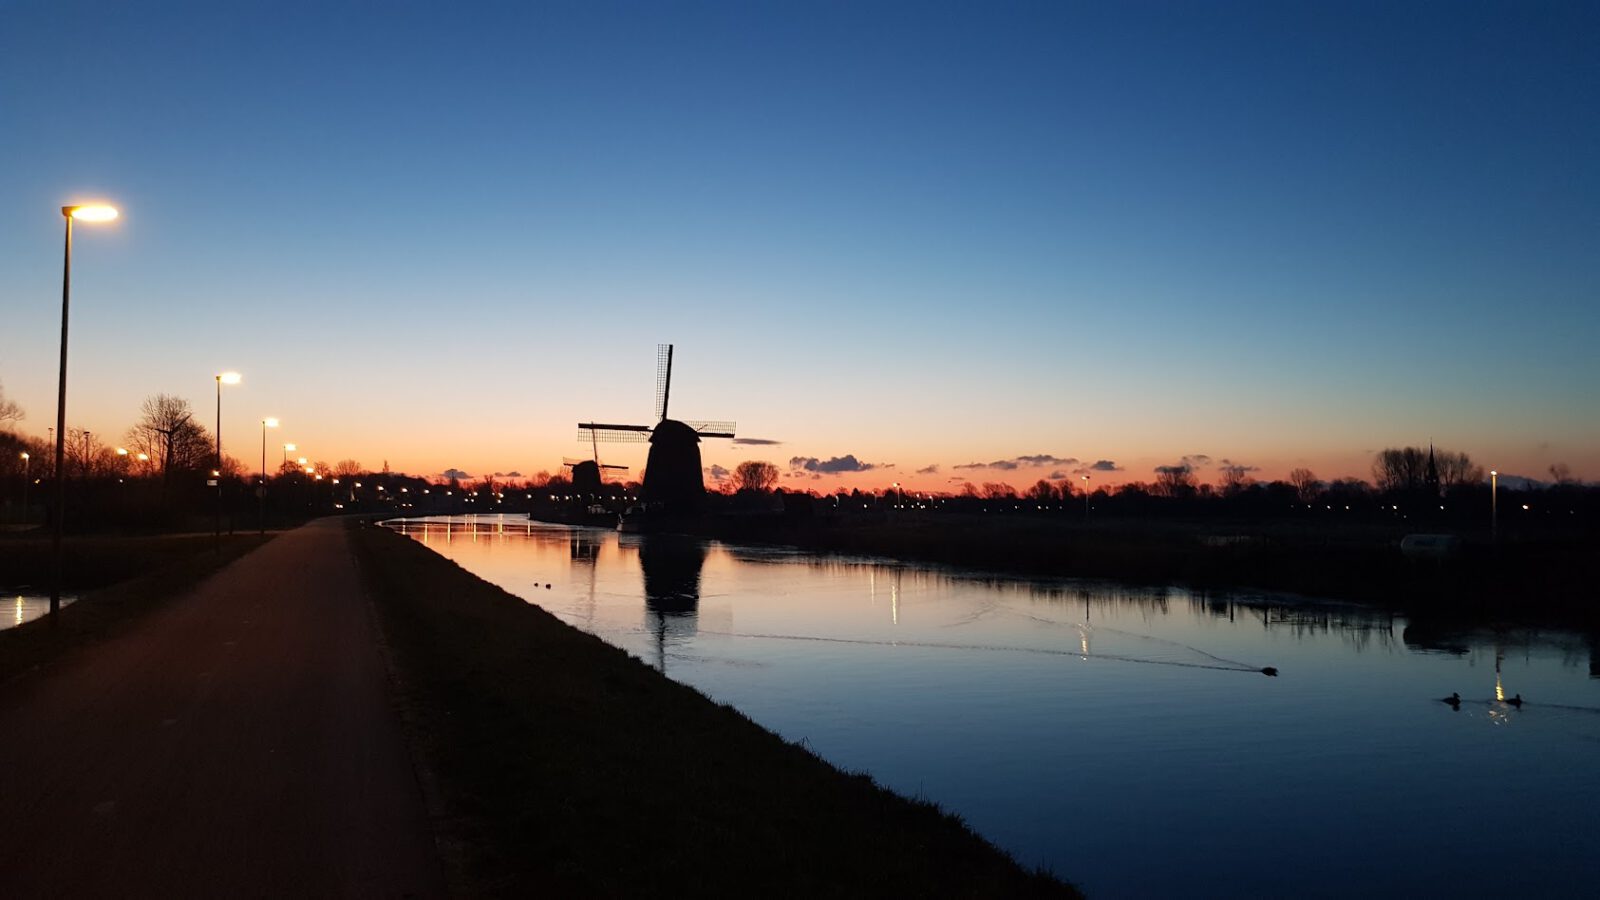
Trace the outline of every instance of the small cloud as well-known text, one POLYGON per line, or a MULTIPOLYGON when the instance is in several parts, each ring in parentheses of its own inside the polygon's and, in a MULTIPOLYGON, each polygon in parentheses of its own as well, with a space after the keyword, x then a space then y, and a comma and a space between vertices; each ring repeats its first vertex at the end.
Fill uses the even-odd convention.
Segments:
POLYGON ((1193 454, 1184 456, 1180 464, 1195 468, 1209 465, 1212 461, 1211 457, 1205 454, 1193 454))
POLYGON ((730 474, 730 470, 720 465, 714 464, 705 470, 708 475, 715 481, 720 482, 726 479, 730 474))
POLYGON ((499 478, 519 478, 524 476, 518 471, 512 471, 510 472, 495 472, 492 477, 499 478))
POLYGON ((1074 458, 1060 458, 1047 454, 1037 454, 1033 455, 1023 455, 1008 459, 996 460, 989 462, 974 462, 955 466, 956 469, 992 469, 1004 471, 1010 471, 1025 467, 1068 466, 1076 465, 1079 461, 1074 458))
POLYGON ((1067 472, 1059 470, 1053 471, 1047 476, 1048 480, 1058 480, 1067 478, 1069 476, 1067 472))
POLYGON ((757 438, 736 438, 731 442, 735 445, 758 446, 764 446, 779 445, 783 442, 777 440, 757 438))
MULTIPOLYGON (((1152 471, 1158 474, 1166 474, 1170 475, 1189 474, 1194 470, 1188 462, 1184 461, 1176 465, 1166 466, 1156 466, 1152 471)), ((1189 458, 1185 456, 1185 461, 1189 458)))
POLYGON ((823 460, 813 457, 792 457, 789 462, 791 468, 816 473, 835 474, 845 472, 863 472, 882 467, 884 465, 861 462, 852 454, 847 455, 823 460))
POLYGON ((1045 454, 1039 455, 1026 455, 1017 457, 1016 461, 1020 464, 1037 467, 1054 466, 1067 466, 1076 465, 1079 461, 1075 458, 1060 458, 1045 454))
POLYGON ((937 474, 939 471, 939 465, 934 464, 916 470, 916 474, 937 474))
POLYGON ((1118 466, 1114 461, 1102 459, 1073 471, 1077 474, 1086 474, 1094 472, 1116 472, 1125 471, 1123 467, 1118 466))
POLYGON ((446 479, 466 480, 473 477, 471 474, 456 468, 451 468, 446 470, 442 473, 442 477, 446 479))

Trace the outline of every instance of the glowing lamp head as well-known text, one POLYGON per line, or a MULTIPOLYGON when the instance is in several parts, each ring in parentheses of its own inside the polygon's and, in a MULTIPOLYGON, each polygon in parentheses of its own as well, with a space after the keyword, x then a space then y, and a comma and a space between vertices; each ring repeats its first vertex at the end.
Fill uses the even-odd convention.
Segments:
POLYGON ((142 452, 137 455, 138 460, 143 461, 148 461, 149 459, 148 454, 142 452))
POLYGON ((293 443, 287 443, 283 446, 285 451, 293 451, 297 450, 297 445, 293 443))
POLYGON ((27 460, 31 458, 29 452, 20 452, 20 459, 27 460))
POLYGON ((82 205, 80 206, 66 206, 62 208, 63 215, 80 221, 91 222, 108 222, 117 219, 120 213, 116 208, 106 205, 82 205))
POLYGON ((1490 474, 1492 475, 1490 476, 1497 476, 1498 472, 1495 470, 1491 470, 1490 474))
POLYGON ((129 455, 129 451, 125 448, 119 447, 115 451, 118 456, 125 456, 129 455))
POLYGON ((307 464, 307 458, 303 457, 299 457, 297 460, 298 463, 303 466, 307 464))
POLYGON ((236 385, 242 382, 242 375, 237 372, 224 372, 216 376, 217 381, 222 384, 229 385, 236 385))
POLYGON ((264 427, 271 428, 275 428, 279 427, 279 421, 277 418, 269 417, 263 420, 264 427))

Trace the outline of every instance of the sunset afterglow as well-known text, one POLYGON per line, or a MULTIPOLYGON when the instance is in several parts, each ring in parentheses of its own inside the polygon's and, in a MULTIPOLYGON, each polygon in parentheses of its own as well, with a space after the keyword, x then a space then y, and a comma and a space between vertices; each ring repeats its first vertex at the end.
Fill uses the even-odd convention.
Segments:
MULTIPOLYGON (((115 439, 155 392, 204 403, 223 364, 250 373, 223 404, 224 443, 239 448, 269 410, 308 457, 432 475, 560 472, 563 458, 590 456, 575 422, 650 420, 656 343, 676 344, 674 414, 737 419, 739 440, 706 443, 707 471, 767 459, 789 487, 958 491, 965 482, 1150 481, 1157 467, 1188 463, 1206 483, 1231 466, 1265 481, 1302 466, 1325 478, 1368 478, 1376 450, 1433 442, 1526 478, 1563 463, 1580 479, 1600 478, 1595 231, 1597 132, 1582 8, 1481 7, 1423 21, 1402 13, 1281 8, 1218 30, 1210 10, 1178 8, 1155 20, 1053 9, 949 10, 914 24, 873 9, 636 10, 623 22, 585 8, 469 15, 417 8, 379 18, 283 10, 259 17, 244 45, 191 39, 230 28, 224 9, 141 11, 113 6, 73 18, 27 3, 7 13, 0 64, 9 92, 0 288, 13 299, 0 340, 0 385, 27 414, 18 427, 43 438, 54 412, 60 205, 76 197, 112 197, 126 216, 75 236, 71 426, 115 439), (60 46, 100 46, 101 62, 42 76, 60 46), (89 120, 109 139, 62 140, 89 120), (1482 33, 1505 36, 1491 53, 1472 49, 1482 33)), ((602 446, 603 459, 639 477, 645 446, 602 446)), ((116 210, 84 203, 72 215, 100 221, 116 210)))

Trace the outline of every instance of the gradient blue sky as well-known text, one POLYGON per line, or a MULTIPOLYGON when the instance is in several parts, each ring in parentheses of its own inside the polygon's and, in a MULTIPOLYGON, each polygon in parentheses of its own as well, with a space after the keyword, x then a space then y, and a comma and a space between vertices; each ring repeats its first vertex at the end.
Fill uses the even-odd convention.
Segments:
MULTIPOLYGON (((880 469, 808 485, 901 481, 934 488, 952 477, 1024 483, 1061 467, 955 470, 956 465, 1039 454, 1116 462, 1127 480, 1194 453, 1260 467, 1266 477, 1306 464, 1325 477, 1366 474, 1373 449, 1432 440, 1502 469, 1538 476, 1553 461, 1600 479, 1600 251, 1600 5, 1579 3, 1170 4, 576 3, 416 4, 0 2, 0 381, 39 435, 54 419, 62 203, 104 197, 125 210, 115 228, 80 228, 75 256, 70 423, 110 436, 126 429, 145 395, 178 392, 210 415, 214 371, 237 368, 246 379, 225 398, 224 440, 246 461, 257 457, 261 415, 276 415, 309 456, 417 471, 532 472, 579 454, 574 422, 650 420, 656 342, 677 343, 674 414, 739 420, 741 435, 783 442, 770 447, 707 446, 707 463, 853 456, 880 469)), ((620 446, 608 456, 638 469, 643 449, 620 446)))

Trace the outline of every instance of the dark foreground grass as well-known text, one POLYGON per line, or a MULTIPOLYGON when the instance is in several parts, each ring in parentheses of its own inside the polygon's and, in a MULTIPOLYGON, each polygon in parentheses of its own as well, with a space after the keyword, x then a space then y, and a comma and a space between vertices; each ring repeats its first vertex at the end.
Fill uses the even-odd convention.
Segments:
POLYGON ((952 816, 879 787, 864 775, 848 775, 763 729, 736 711, 656 673, 645 664, 468 573, 409 539, 377 527, 361 527, 351 536, 395 662, 408 726, 417 740, 441 844, 456 894, 515 896, 1077 896, 1071 887, 1045 874, 1027 872, 952 816))
MULTIPOLYGON (((70 652, 119 635, 205 577, 271 539, 254 535, 226 537, 217 553, 212 535, 189 535, 71 538, 64 544, 64 590, 79 599, 62 610, 53 624, 48 616, 0 632, 0 683, 37 667, 46 666, 70 652)), ((21 589, 30 584, 29 593, 48 593, 49 544, 47 540, 0 540, 0 589, 21 589)))

